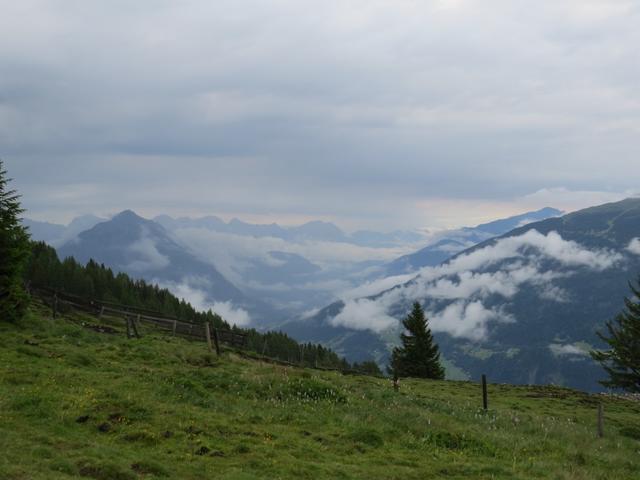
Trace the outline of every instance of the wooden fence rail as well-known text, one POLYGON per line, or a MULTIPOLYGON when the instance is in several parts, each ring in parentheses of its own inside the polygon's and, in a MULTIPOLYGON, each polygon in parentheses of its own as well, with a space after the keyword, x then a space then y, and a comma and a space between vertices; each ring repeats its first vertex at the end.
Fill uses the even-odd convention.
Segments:
MULTIPOLYGON (((187 338, 208 342, 206 324, 197 324, 166 316, 162 313, 132 306, 97 300, 92 300, 47 288, 35 288, 31 287, 29 292, 39 297, 52 308, 55 317, 62 306, 68 306, 95 316, 100 320, 104 317, 114 317, 123 319, 129 338, 140 336, 139 326, 146 325, 158 330, 187 338)), ((242 349, 238 353, 247 358, 285 366, 300 367, 300 363, 296 363, 271 357, 265 356, 266 340, 262 354, 251 355, 246 349, 248 341, 248 335, 234 331, 214 328, 210 325, 209 337, 216 352, 220 356, 220 344, 223 343, 237 349, 242 349)), ((306 366, 317 370, 337 372, 347 375, 355 375, 378 376, 356 370, 326 367, 316 366, 306 366)))
MULTIPOLYGON (((189 322, 165 316, 162 313, 130 306, 95 300, 88 300, 81 297, 47 289, 31 289, 33 293, 48 301, 52 307, 54 318, 58 313, 61 305, 67 305, 73 308, 96 316, 100 319, 104 316, 123 318, 129 336, 139 337, 138 326, 144 324, 177 335, 207 341, 206 325, 189 322)), ((247 335, 229 330, 213 329, 213 334, 217 341, 221 342, 237 348, 246 347, 247 335)))

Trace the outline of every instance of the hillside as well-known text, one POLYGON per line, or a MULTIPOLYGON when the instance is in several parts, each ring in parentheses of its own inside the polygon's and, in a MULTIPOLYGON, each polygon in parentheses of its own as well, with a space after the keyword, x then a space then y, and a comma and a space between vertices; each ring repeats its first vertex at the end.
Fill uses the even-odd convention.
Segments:
POLYGON ((627 399, 589 395, 561 388, 489 385, 490 411, 481 411, 480 389, 476 383, 404 380, 396 393, 385 379, 279 366, 246 358, 227 350, 219 359, 207 352, 205 345, 144 331, 142 340, 127 340, 119 325, 106 318, 107 333, 97 333, 94 319, 75 313, 52 320, 47 309, 35 303, 28 317, 18 326, 0 323, 0 477, 6 480, 92 478, 96 479, 177 478, 261 479, 340 478, 420 479, 424 478, 565 479, 626 479, 638 474, 640 438, 640 404, 627 399), (605 439, 595 439, 595 415, 598 402, 605 404, 605 439))
POLYGON ((458 378, 475 378, 483 372, 500 382, 526 384, 558 384, 591 391, 597 390, 604 372, 588 355, 589 349, 602 347, 597 332, 624 307, 623 298, 629 294, 628 282, 637 279, 640 272, 640 248, 633 248, 640 235, 640 199, 635 198, 582 210, 563 216, 529 224, 465 250, 441 265, 422 269, 412 280, 371 297, 338 302, 322 310, 314 317, 288 327, 288 332, 300 339, 324 342, 336 351, 354 360, 372 351, 383 365, 389 350, 398 336, 398 322, 408 311, 413 300, 421 301, 431 320, 431 325, 449 367, 449 375, 458 378))

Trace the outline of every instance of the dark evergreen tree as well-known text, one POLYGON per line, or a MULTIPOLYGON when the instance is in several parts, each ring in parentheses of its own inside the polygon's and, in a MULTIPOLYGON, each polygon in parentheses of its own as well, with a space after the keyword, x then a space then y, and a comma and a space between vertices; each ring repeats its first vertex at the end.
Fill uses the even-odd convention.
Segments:
POLYGON ((424 312, 419 302, 414 302, 412 312, 402 321, 406 332, 401 335, 402 346, 393 349, 389 371, 393 374, 398 376, 437 379, 444 379, 444 370, 440 362, 440 356, 438 347, 433 338, 424 312))
POLYGON ((16 191, 9 188, 9 178, 0 159, 0 321, 17 321, 24 315, 29 303, 29 297, 23 285, 23 271, 28 260, 30 250, 29 237, 26 228, 22 225, 20 217, 23 211, 20 205, 19 196, 16 191))
POLYGON ((606 342, 610 348, 609 350, 595 350, 591 352, 592 358, 601 363, 610 378, 600 382, 603 386, 623 389, 629 392, 640 393, 640 280, 637 287, 629 285, 633 294, 633 298, 625 298, 626 308, 611 321, 607 321, 606 325, 609 337, 599 332, 600 338, 606 342))

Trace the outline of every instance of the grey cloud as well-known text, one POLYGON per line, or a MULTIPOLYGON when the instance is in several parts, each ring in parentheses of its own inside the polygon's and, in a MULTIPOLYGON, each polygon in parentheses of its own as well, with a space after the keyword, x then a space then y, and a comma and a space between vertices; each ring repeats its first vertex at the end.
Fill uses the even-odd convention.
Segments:
POLYGON ((459 211, 482 199, 486 211, 545 188, 612 193, 636 189, 633 179, 623 173, 635 165, 638 152, 638 64, 634 46, 640 43, 636 2, 573 1, 553 2, 498 1, 491 4, 472 0, 417 2, 316 2, 311 9, 303 2, 220 1, 87 3, 27 0, 5 4, 0 22, 0 141, 5 159, 31 211, 61 216, 83 204, 116 211, 128 206, 154 214, 173 208, 199 213, 303 214, 339 218, 346 223, 404 226, 439 222, 437 209, 443 199, 462 199, 459 211))

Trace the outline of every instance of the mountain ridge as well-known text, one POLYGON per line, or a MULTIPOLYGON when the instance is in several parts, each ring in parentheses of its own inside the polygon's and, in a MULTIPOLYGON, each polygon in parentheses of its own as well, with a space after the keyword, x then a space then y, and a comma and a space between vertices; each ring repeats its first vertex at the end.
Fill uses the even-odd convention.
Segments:
POLYGON ((151 220, 145 219, 130 210, 126 210, 80 234, 76 238, 57 249, 61 257, 73 256, 78 261, 84 263, 91 259, 132 275, 141 275, 148 281, 159 280, 162 285, 185 286, 204 293, 208 301, 228 301, 243 305, 248 301, 243 293, 223 276, 213 265, 205 263, 195 257, 182 245, 177 243, 161 225, 151 220))
MULTIPOLYGON (((355 359, 366 351, 377 351, 382 364, 388 354, 389 338, 397 334, 398 321, 406 312, 412 299, 421 299, 432 320, 432 327, 447 361, 472 376, 484 371, 500 381, 516 383, 560 383, 588 390, 598 389, 597 378, 603 371, 586 356, 589 349, 601 345, 596 332, 623 307, 622 299, 627 293, 627 282, 634 279, 640 271, 640 255, 630 251, 631 242, 640 236, 640 199, 632 198, 574 212, 558 218, 551 218, 517 228, 501 236, 488 240, 455 255, 438 267, 428 267, 410 280, 365 298, 337 302, 326 307, 306 322, 308 329, 318 331, 335 328, 336 336, 323 331, 323 339, 330 345, 339 345, 349 312, 352 323, 360 320, 352 315, 360 309, 365 309, 389 323, 389 332, 381 331, 372 339, 371 331, 361 335, 362 343, 349 339, 357 347, 351 353, 355 359)), ((304 326, 291 326, 292 334, 304 334, 304 326)))

